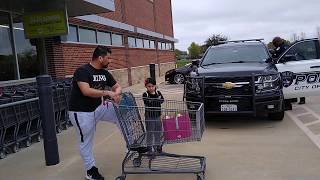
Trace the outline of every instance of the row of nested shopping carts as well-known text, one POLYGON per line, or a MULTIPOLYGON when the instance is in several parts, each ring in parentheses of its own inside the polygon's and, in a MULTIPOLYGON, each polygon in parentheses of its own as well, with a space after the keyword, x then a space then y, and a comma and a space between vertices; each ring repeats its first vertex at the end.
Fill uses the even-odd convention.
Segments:
MULTIPOLYGON (((13 84, 0 87, 0 159, 6 158, 7 154, 18 152, 20 148, 29 147, 32 143, 39 142, 42 135, 38 91, 36 82, 34 80, 30 82, 20 82, 13 84)), ((57 80, 52 83, 54 109, 56 129, 57 133, 59 133, 63 130, 68 128, 71 124, 69 121, 67 114, 68 108, 68 101, 71 91, 71 78, 66 78, 68 79, 57 80)))
POLYGON ((131 93, 123 93, 119 106, 114 103, 114 105, 119 122, 119 126, 122 134, 126 142, 127 148, 127 152, 122 162, 122 174, 115 180, 125 180, 128 174, 171 174, 182 173, 195 174, 198 180, 205 180, 206 161, 205 157, 201 156, 185 155, 174 154, 163 151, 157 151, 155 147, 160 147, 172 144, 200 141, 205 130, 204 107, 203 103, 188 102, 171 100, 158 100, 133 96, 131 93), (146 107, 145 103, 149 101, 150 106, 146 107), (155 104, 162 104, 160 107, 155 104))

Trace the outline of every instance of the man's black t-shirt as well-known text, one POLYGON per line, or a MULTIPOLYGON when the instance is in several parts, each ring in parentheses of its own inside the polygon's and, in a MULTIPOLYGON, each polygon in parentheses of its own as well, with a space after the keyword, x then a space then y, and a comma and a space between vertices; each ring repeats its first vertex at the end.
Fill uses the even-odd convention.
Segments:
POLYGON ((101 69, 96 69, 92 66, 89 64, 85 64, 77 69, 74 74, 73 81, 73 85, 69 106, 69 110, 71 111, 82 112, 93 112, 101 103, 101 98, 96 98, 85 96, 82 93, 77 83, 78 82, 85 82, 89 84, 91 88, 97 89, 101 89, 100 90, 113 87, 116 83, 115 79, 113 77, 107 70, 101 69))

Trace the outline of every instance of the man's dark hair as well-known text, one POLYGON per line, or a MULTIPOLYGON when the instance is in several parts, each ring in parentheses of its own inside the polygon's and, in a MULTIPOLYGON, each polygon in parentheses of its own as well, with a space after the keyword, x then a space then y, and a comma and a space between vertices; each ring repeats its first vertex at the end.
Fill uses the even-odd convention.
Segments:
POLYGON ((272 42, 275 47, 278 47, 282 45, 283 43, 284 45, 284 40, 283 39, 279 37, 274 37, 276 38, 273 38, 272 42))
POLYGON ((110 54, 112 53, 111 49, 107 47, 103 46, 97 46, 93 53, 92 59, 96 59, 100 56, 104 57, 105 56, 109 53, 110 54))

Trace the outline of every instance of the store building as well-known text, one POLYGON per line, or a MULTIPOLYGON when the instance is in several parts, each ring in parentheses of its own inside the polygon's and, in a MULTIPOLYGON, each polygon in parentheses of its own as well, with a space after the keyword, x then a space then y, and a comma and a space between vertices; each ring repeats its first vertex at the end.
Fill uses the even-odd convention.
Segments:
POLYGON ((32 0, 22 3, 17 0, 14 0, 9 2, 1 0, 0 11, 0 81, 4 81, 31 78, 46 71, 54 78, 61 78, 72 75, 75 69, 81 65, 90 61, 94 48, 98 45, 104 45, 112 48, 113 52, 112 56, 117 59, 110 67, 111 71, 122 86, 126 86, 141 82, 145 77, 149 76, 149 63, 156 63, 156 75, 163 75, 167 70, 175 67, 174 42, 177 42, 173 32, 171 0, 78 0, 70 0, 65 3, 61 0, 44 1, 32 0), (66 4, 67 8, 69 28, 69 35, 47 38, 45 39, 46 55, 46 65, 45 69, 37 56, 37 49, 33 40, 25 39, 23 26, 21 18, 27 9, 37 10, 41 7, 49 10, 51 8, 62 4, 66 4))

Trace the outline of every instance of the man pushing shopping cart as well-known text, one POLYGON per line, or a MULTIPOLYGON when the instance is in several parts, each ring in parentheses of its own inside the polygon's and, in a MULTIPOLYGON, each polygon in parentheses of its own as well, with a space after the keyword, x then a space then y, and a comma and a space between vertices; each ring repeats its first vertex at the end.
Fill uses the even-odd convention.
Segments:
POLYGON ((205 180, 205 157, 199 156, 191 156, 167 153, 156 149, 150 150, 150 147, 157 147, 157 148, 171 144, 183 143, 197 141, 201 140, 205 128, 204 113, 204 107, 202 103, 187 102, 181 101, 158 99, 161 106, 146 106, 146 102, 154 102, 156 98, 148 97, 135 97, 130 93, 123 93, 121 100, 119 105, 114 104, 114 108, 119 121, 119 126, 126 143, 128 150, 122 162, 122 175, 116 178, 116 180, 124 180, 128 174, 164 174, 191 173, 196 175, 197 180, 205 180), (158 118, 149 118, 152 112, 156 114, 158 118), (150 124, 158 126, 160 121, 160 127, 150 129, 150 124))
POLYGON ((95 50, 91 62, 82 66, 75 71, 73 79, 73 85, 69 107, 69 117, 77 132, 80 153, 83 160, 86 172, 86 178, 92 180, 103 180, 104 178, 99 172, 95 164, 92 148, 96 124, 100 121, 109 121, 117 124, 126 142, 128 150, 122 164, 122 175, 116 178, 118 180, 124 180, 128 174, 192 173, 196 174, 198 180, 204 179, 205 167, 205 158, 200 156, 187 156, 162 152, 162 145, 181 143, 196 141, 200 141, 204 130, 204 108, 202 103, 195 103, 179 101, 167 100, 160 99, 161 103, 157 102, 158 106, 148 105, 148 102, 154 102, 154 98, 152 94, 146 97, 135 97, 130 93, 122 93, 120 102, 121 87, 114 79, 110 73, 105 69, 112 60, 111 56, 111 49, 99 45, 95 50), (103 96, 109 96, 115 103, 103 100, 103 96), (105 90, 106 85, 112 88, 110 90, 105 90), (151 146, 154 150, 149 150, 151 146))

